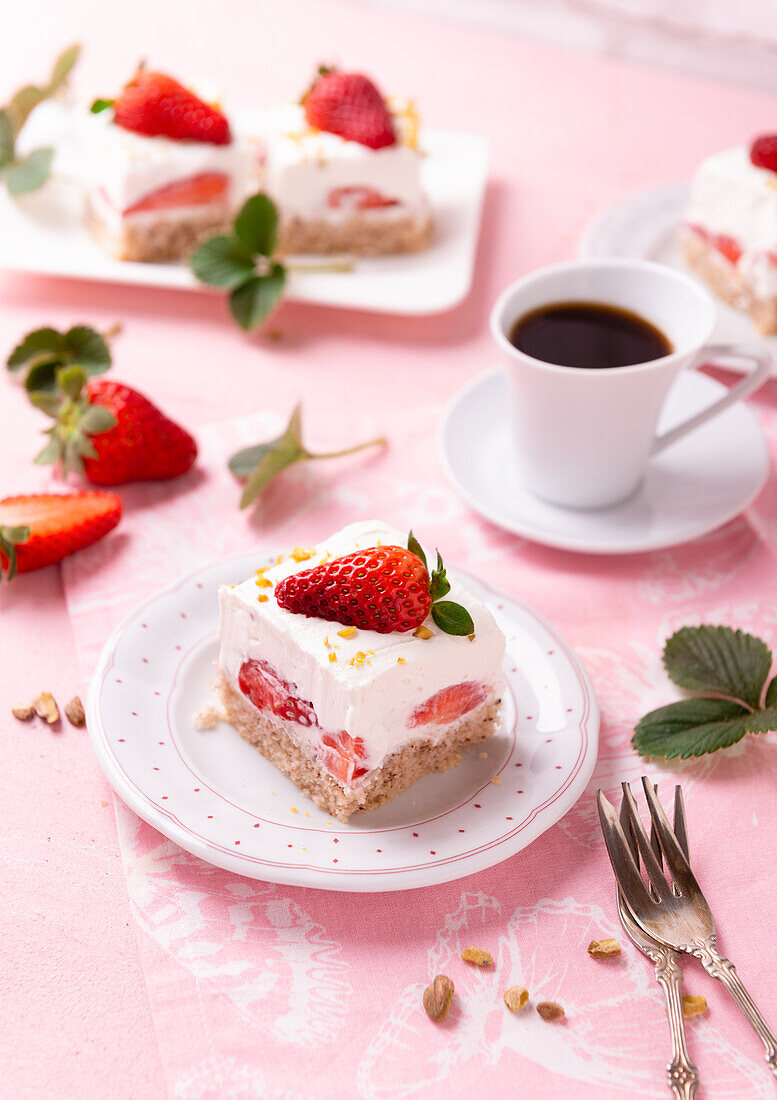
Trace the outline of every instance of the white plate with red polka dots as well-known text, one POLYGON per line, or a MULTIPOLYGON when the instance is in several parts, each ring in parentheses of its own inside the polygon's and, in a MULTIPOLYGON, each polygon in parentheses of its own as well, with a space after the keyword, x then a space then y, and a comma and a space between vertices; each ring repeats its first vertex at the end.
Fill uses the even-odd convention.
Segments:
POLYGON ((117 629, 104 647, 88 693, 87 724, 100 764, 116 793, 141 817, 183 848, 215 865, 249 877, 293 885, 345 891, 388 891, 428 886, 474 873, 518 853, 564 815, 584 792, 597 756, 599 711, 591 684, 575 653, 555 629, 527 605, 468 576, 462 579, 491 609, 507 639, 506 690, 501 723, 491 740, 465 754, 459 768, 425 777, 387 805, 342 824, 320 810, 227 723, 208 730, 198 729, 194 719, 208 699, 217 655, 216 622, 218 584, 239 582, 257 567, 254 555, 212 566, 173 584, 138 607, 117 629))

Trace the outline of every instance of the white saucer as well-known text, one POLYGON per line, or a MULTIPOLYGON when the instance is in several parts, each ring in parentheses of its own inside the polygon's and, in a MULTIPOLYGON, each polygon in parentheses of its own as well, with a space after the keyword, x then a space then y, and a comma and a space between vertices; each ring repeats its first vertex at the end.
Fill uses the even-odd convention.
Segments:
MULTIPOLYGON (((692 540, 731 520, 749 505, 763 487, 770 469, 766 442, 756 417, 743 403, 736 404, 650 461, 642 486, 629 500, 612 508, 593 511, 568 509, 543 502, 521 487, 512 469, 507 382, 499 367, 477 379, 455 397, 448 408, 442 424, 440 440, 443 463, 452 482, 473 509, 498 526, 545 545, 587 553, 610 554, 656 550, 692 540)), ((680 375, 670 394, 659 425, 663 431, 716 399, 725 387, 695 370, 680 375)))
MULTIPOLYGON (((696 278, 695 274, 684 261, 677 239, 677 230, 687 206, 690 186, 686 181, 654 188, 633 194, 599 212, 584 230, 580 243, 579 254, 582 259, 615 258, 639 258, 661 263, 696 278)), ((777 375, 777 336, 763 337, 748 316, 716 298, 718 320, 713 339, 717 342, 763 342, 774 356, 773 374, 777 375)), ((736 365, 726 363, 727 369, 737 369, 736 365)))

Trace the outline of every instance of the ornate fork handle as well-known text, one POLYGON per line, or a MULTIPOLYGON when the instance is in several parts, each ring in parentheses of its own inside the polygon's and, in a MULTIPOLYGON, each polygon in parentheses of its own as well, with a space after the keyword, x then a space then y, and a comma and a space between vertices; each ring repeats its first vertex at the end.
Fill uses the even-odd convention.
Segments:
POLYGON ((672 1060, 667 1066, 667 1077, 670 1089, 679 1100, 694 1100, 699 1084, 698 1068, 691 1060, 687 1049, 682 1007, 682 973, 677 963, 677 953, 668 948, 650 948, 645 945, 644 949, 654 963, 656 980, 664 991, 667 1012, 670 1027, 673 1055, 672 1060))
POLYGON ((695 941, 689 948, 690 952, 700 959, 707 972, 722 983, 730 993, 740 1008, 743 1014, 760 1038, 766 1050, 766 1061, 773 1074, 777 1077, 777 1040, 736 972, 734 965, 725 957, 721 956, 717 950, 715 936, 703 941, 695 941))

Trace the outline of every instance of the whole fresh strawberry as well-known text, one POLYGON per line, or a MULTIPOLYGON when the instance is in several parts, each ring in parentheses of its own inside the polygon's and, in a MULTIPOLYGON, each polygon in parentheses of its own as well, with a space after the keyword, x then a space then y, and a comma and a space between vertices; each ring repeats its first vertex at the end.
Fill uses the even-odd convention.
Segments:
POLYGON ((206 142, 218 145, 231 143, 230 126, 221 111, 201 99, 170 76, 157 71, 150 71, 141 67, 115 100, 96 100, 92 107, 93 114, 113 106, 115 123, 126 130, 149 136, 164 136, 174 140, 206 142))
POLYGON ((0 577, 6 569, 9 581, 16 574, 36 570, 55 563, 100 539, 119 523, 122 513, 122 501, 115 493, 94 490, 69 494, 48 493, 13 496, 0 500, 0 577))
POLYGON ((395 144, 397 140, 391 115, 381 94, 373 82, 366 76, 356 73, 348 73, 322 68, 319 76, 303 99, 303 105, 307 121, 311 127, 338 135, 373 149, 377 149, 395 144))
POLYGON ((437 555, 437 566, 430 577, 423 551, 411 531, 407 548, 396 546, 378 546, 355 552, 290 575, 276 584, 275 595, 279 606, 292 612, 383 633, 417 630, 430 614, 439 628, 445 633, 462 635, 474 633, 474 624, 468 612, 455 602, 441 600, 451 590, 441 558, 437 555))
POLYGON ((102 377, 88 378, 82 368, 74 366, 57 371, 57 392, 39 392, 30 395, 30 401, 54 418, 55 424, 47 431, 49 442, 36 460, 39 464, 59 463, 64 474, 76 471, 97 485, 116 485, 134 481, 170 479, 181 475, 190 469, 197 455, 197 446, 191 435, 168 418, 142 394, 125 384, 102 377))

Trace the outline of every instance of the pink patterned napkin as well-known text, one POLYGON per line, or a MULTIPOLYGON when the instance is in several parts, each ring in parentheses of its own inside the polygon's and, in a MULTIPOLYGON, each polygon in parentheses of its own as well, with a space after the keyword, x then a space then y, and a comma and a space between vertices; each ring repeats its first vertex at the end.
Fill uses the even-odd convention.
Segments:
MULTIPOLYGON (((675 627, 704 620, 743 626, 777 642, 775 555, 777 544, 777 484, 773 478, 750 513, 696 543, 668 551, 609 560, 544 549, 497 530, 468 511, 443 479, 434 447, 438 409, 424 408, 382 424, 342 423, 332 446, 385 432, 392 440, 388 452, 290 470, 269 489, 255 514, 241 514, 225 458, 239 446, 275 435, 283 427, 274 414, 259 414, 202 430, 198 468, 180 482, 127 488, 125 521, 115 535, 65 563, 66 595, 85 677, 110 630, 140 598, 200 565, 253 548, 260 553, 313 542, 344 524, 375 515, 440 545, 448 560, 530 601, 566 634, 591 673, 603 712, 600 760, 588 792, 563 820, 524 852, 481 874, 440 887, 382 895, 338 894, 251 881, 211 867, 169 842, 116 800, 118 835, 170 1095, 191 1100, 254 1097, 270 1100, 510 1095, 595 1098, 664 1097, 669 1045, 663 1005, 647 961, 626 942, 617 922, 613 882, 596 821, 592 791, 650 771, 668 793, 679 775, 686 792, 693 860, 719 921, 722 942, 773 1024, 777 1021, 775 940, 761 918, 773 911, 774 770, 777 765, 777 737, 750 738, 729 752, 671 769, 642 763, 628 744, 634 718, 672 697, 658 658, 663 640, 675 627), (514 1016, 502 1004, 502 991, 520 982, 535 1001, 559 1000, 568 1014, 562 1023, 546 1023, 531 1009, 514 1016), (421 1007, 421 990, 441 971, 457 986, 454 1007, 443 1024, 430 1023, 421 1007), (590 939, 612 936, 624 942, 622 958, 596 963, 585 952, 590 939), (458 955, 470 943, 493 952, 494 969, 469 968, 458 955)), ((691 1051, 701 1068, 708 1095, 733 1100, 774 1096, 759 1046, 700 967, 687 965, 687 991, 706 994, 710 1013, 689 1023, 691 1051)), ((771 394, 759 402, 773 453, 777 448, 777 414, 771 394)))

